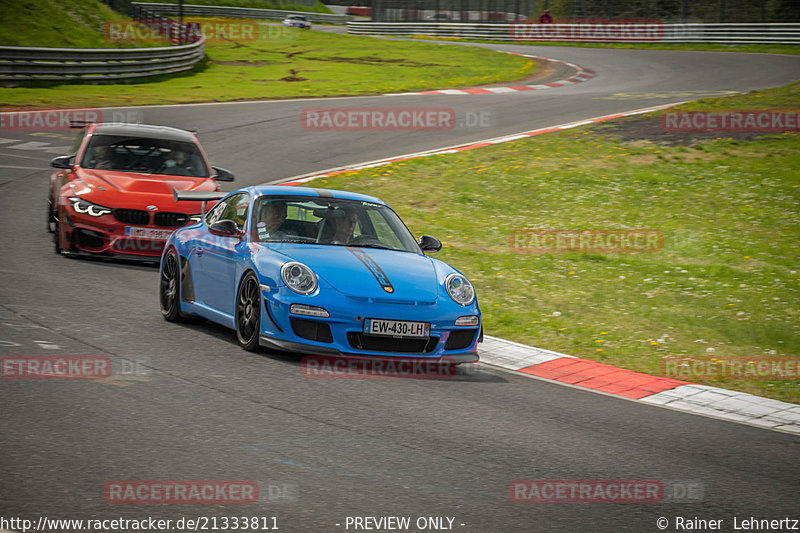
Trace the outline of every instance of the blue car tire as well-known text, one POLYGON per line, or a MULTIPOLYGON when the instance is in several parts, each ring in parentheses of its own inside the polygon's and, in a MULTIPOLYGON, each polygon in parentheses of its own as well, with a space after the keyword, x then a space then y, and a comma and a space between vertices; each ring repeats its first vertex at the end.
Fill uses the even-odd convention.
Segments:
POLYGON ((160 275, 159 297, 162 316, 169 322, 180 322, 186 320, 186 315, 180 311, 180 297, 181 277, 180 262, 176 249, 172 248, 165 254, 160 275))
POLYGON ((235 316, 237 340, 240 346, 247 351, 256 351, 259 345, 260 323, 261 312, 260 308, 261 304, 260 287, 257 276, 250 270, 243 278, 237 294, 235 316))

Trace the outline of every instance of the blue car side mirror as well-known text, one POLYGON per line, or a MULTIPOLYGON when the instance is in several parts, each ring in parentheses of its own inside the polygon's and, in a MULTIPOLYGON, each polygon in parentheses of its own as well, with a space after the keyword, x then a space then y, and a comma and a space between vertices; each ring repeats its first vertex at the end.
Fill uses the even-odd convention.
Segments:
POLYGON ((235 237, 240 238, 243 236, 243 232, 238 227, 234 221, 230 220, 222 220, 209 225, 209 232, 215 235, 225 237, 235 237))
POLYGON ((418 243, 423 252, 435 252, 439 251, 442 247, 442 243, 436 238, 432 236, 428 235, 422 235, 419 239, 418 243))

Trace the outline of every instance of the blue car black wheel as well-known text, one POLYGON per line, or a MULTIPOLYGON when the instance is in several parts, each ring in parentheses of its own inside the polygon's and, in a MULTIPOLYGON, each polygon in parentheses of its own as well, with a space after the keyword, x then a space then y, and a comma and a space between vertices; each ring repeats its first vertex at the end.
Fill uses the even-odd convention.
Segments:
POLYGON ((260 323, 260 307, 261 303, 259 282, 253 272, 248 272, 241 282, 237 297, 236 310, 236 330, 238 342, 243 349, 250 351, 255 351, 258 347, 259 343, 260 323))
POLYGON ((180 311, 180 264, 177 253, 174 249, 170 249, 165 256, 161 270, 159 291, 161 310, 163 316, 167 321, 174 322, 180 321, 184 316, 180 311))

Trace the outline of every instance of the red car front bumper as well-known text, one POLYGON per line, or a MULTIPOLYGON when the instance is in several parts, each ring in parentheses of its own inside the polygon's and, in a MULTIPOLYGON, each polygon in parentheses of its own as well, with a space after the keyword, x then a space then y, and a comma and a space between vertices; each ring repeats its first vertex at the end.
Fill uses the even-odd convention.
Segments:
POLYGON ((144 210, 124 209, 114 209, 111 214, 92 216, 74 211, 71 207, 66 206, 61 209, 59 220, 59 231, 56 237, 59 241, 59 247, 66 252, 95 254, 128 258, 159 259, 169 235, 176 229, 190 222, 190 214, 173 212, 149 212, 144 210))

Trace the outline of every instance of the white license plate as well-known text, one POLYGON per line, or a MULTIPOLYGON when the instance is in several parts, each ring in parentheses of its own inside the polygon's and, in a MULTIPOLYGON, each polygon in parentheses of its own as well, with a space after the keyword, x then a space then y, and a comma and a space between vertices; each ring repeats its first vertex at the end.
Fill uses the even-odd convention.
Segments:
POLYGON ((364 322, 364 333, 370 335, 398 337, 415 337, 422 338, 429 337, 430 333, 430 324, 426 322, 405 321, 376 319, 371 319, 367 318, 364 322))
POLYGON ((156 240, 167 240, 174 230, 156 229, 125 226, 125 235, 128 237, 156 240))

